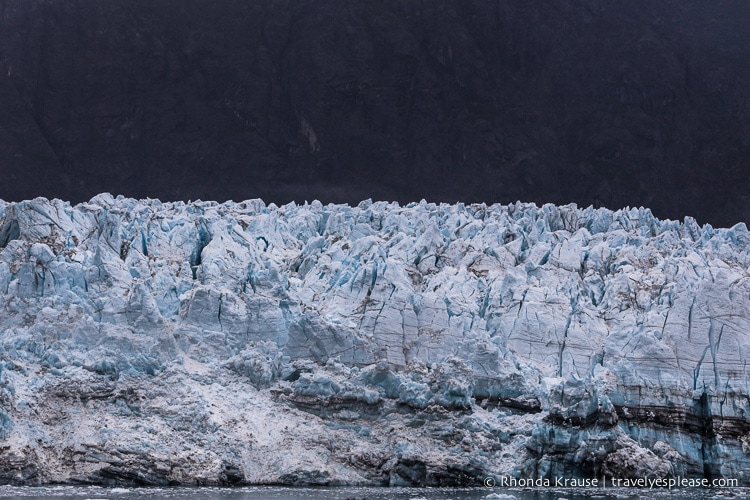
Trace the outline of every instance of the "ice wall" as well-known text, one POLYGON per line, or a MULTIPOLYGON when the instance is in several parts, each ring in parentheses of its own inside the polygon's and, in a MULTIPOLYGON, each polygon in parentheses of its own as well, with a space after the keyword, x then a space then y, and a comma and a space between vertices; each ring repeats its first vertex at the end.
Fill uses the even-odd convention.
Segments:
POLYGON ((23 483, 70 481, 112 484, 292 483, 296 484, 479 484, 487 474, 550 477, 561 475, 634 477, 642 474, 733 477, 750 484, 748 379, 745 350, 750 348, 749 234, 743 223, 727 230, 657 219, 647 209, 610 210, 517 203, 509 206, 363 203, 356 207, 319 204, 267 206, 261 201, 172 203, 118 198, 103 194, 80 206, 43 198, 0 206, 0 481, 23 483))

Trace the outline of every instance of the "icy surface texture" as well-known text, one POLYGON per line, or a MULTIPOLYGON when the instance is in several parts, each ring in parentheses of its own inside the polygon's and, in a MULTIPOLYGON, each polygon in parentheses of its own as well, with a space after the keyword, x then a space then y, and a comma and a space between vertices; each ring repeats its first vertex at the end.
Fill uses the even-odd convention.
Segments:
POLYGON ((0 204, 0 483, 76 482, 106 484, 237 484, 241 483, 479 485, 486 475, 561 476, 727 476, 750 485, 750 403, 746 360, 750 342, 750 234, 742 223, 728 230, 655 219, 647 209, 612 210, 518 203, 510 206, 362 203, 357 207, 319 204, 267 206, 261 201, 172 203, 115 198, 104 193, 79 206, 46 199, 0 204))

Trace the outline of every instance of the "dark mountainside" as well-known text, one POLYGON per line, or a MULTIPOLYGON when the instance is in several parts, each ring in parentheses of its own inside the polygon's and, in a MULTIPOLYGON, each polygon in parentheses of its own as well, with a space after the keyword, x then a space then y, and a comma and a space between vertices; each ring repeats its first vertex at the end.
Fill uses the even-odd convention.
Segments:
POLYGON ((92 0, 0 0, 0 199, 17 200, 43 195, 79 202, 101 191, 165 199, 243 199, 259 197, 276 202, 311 200, 355 203, 362 199, 490 202, 535 201, 611 207, 647 205, 661 218, 693 217, 724 227, 750 218, 750 1, 655 1, 602 2, 586 0, 512 1, 197 0, 104 2, 92 0))

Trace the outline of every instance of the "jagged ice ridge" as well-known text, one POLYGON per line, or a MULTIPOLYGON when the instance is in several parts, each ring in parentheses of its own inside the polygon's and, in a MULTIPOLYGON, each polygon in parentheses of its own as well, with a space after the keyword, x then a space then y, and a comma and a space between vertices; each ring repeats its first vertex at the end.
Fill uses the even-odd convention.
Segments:
POLYGON ((0 202, 0 482, 22 484, 65 482, 128 485, 281 483, 304 484, 477 485, 487 476, 551 477, 560 476, 726 476, 750 485, 750 403, 745 349, 750 349, 750 235, 743 223, 726 230, 654 218, 648 209, 611 210, 535 204, 484 205, 364 202, 357 206, 311 204, 276 206, 253 200, 240 203, 141 201, 103 194, 80 206, 43 198, 17 203, 0 202))

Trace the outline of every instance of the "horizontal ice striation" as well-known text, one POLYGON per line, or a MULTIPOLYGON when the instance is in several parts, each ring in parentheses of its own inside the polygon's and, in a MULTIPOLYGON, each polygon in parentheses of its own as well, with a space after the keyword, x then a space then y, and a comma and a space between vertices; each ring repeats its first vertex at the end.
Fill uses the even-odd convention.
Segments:
POLYGON ((558 476, 726 476, 750 485, 750 408, 746 349, 750 349, 750 235, 743 223, 727 230, 657 219, 646 209, 611 210, 517 203, 509 206, 362 203, 357 207, 319 204, 267 206, 259 199, 240 203, 138 201, 104 194, 78 206, 46 199, 0 204, 0 483, 76 482, 106 484, 476 484, 487 475, 558 476))

